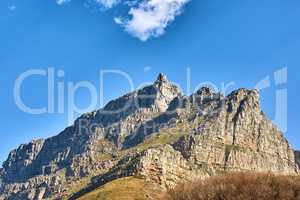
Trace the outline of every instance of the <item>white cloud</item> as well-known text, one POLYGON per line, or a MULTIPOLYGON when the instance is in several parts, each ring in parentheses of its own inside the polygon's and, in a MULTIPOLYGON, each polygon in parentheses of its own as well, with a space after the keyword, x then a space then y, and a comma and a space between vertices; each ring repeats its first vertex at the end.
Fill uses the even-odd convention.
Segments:
MULTIPOLYGON (((143 41, 147 41, 151 37, 156 37, 160 36, 165 33, 166 27, 175 20, 176 16, 181 14, 185 5, 192 0, 83 0, 86 2, 84 6, 95 3, 100 6, 104 8, 104 10, 111 9, 119 4, 126 5, 129 10, 125 16, 115 17, 114 20, 116 24, 118 24, 124 28, 124 30, 133 36, 138 38, 143 41)), ((57 4, 61 5, 67 3, 71 2, 71 0, 56 0, 57 4)))
POLYGON ((115 23, 122 25, 123 23, 122 18, 120 17, 115 17, 114 19, 115 23))
MULTIPOLYGON (((102 6, 107 9, 113 8, 113 7, 119 3, 120 3, 121 0, 86 0, 89 2, 94 2, 102 6)), ((56 0, 56 2, 59 6, 60 5, 71 2, 71 0, 56 0)))
POLYGON ((64 3, 68 3, 72 0, 56 0, 56 3, 59 5, 66 4, 64 3))
POLYGON ((128 14, 131 19, 118 17, 114 19, 116 23, 122 25, 128 33, 138 38, 143 41, 147 40, 152 36, 157 37, 164 34, 166 28, 170 23, 174 21, 175 17, 181 13, 184 6, 191 0, 144 0, 139 3, 137 7, 131 7, 128 14))
POLYGON ((7 8, 11 11, 15 11, 16 10, 16 6, 12 5, 7 8))
POLYGON ((120 0, 94 0, 105 8, 109 9, 114 7, 115 6, 120 3, 120 0))

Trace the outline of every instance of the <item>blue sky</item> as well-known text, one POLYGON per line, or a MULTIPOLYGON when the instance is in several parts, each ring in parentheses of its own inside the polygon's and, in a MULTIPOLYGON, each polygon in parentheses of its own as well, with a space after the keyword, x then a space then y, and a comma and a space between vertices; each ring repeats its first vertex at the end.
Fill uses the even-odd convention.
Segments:
MULTIPOLYGON (((0 107, 1 111, 0 148, 0 162, 7 158, 8 152, 22 143, 27 143, 32 139, 45 138, 59 133, 68 123, 67 110, 62 114, 57 113, 51 114, 34 115, 22 112, 16 105, 13 96, 13 90, 15 81, 20 74, 29 69, 46 69, 51 66, 56 70, 62 70, 66 73, 64 78, 57 78, 55 83, 62 82, 66 83, 70 82, 89 81, 99 89, 99 71, 106 69, 116 69, 124 71, 131 76, 136 87, 141 83, 153 81, 159 72, 167 74, 169 79, 181 85, 186 93, 186 70, 188 66, 191 71, 191 86, 193 90, 200 82, 209 81, 220 87, 222 83, 236 82, 231 90, 241 87, 253 88, 257 82, 265 77, 270 76, 271 86, 261 92, 262 108, 272 120, 275 115, 276 91, 288 88, 288 128, 285 134, 294 147, 300 149, 300 129, 299 125, 300 97, 299 93, 300 77, 300 28, 299 24, 300 14, 300 1, 293 0, 192 0, 180 9, 181 13, 163 29, 164 34, 151 30, 145 41, 138 37, 136 33, 139 29, 124 30, 128 26, 130 17, 126 6, 118 5, 111 9, 98 8, 96 5, 86 4, 85 0, 75 0, 59 6, 55 0, 1 0, 0 5, 0 66, 2 70, 0 82, 0 107), (284 67, 288 67, 288 83, 275 86, 273 73, 284 67), (122 16, 122 24, 117 24, 114 18, 122 16)), ((40 107, 47 104, 47 80, 43 77, 36 76, 27 80, 22 87, 22 97, 26 103, 35 107, 40 107)), ((129 91, 130 87, 125 79, 119 76, 111 74, 106 76, 104 80, 104 98, 105 102, 129 91)), ((83 108, 89 104, 90 98, 89 93, 83 89, 76 93, 76 104, 83 108)))

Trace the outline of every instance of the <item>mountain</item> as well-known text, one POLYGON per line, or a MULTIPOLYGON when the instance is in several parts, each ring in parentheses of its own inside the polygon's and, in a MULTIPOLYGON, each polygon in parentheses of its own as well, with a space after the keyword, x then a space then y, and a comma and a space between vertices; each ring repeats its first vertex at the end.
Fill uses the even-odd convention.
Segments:
POLYGON ((295 151, 295 160, 300 170, 300 151, 295 151))
POLYGON ((127 181, 129 185, 135 183, 149 185, 149 192, 155 189, 162 190, 174 187, 177 183, 194 180, 232 171, 270 171, 280 174, 299 174, 300 158, 299 152, 293 150, 281 132, 265 115, 261 110, 258 91, 254 90, 240 89, 226 96, 207 87, 203 87, 195 93, 189 96, 182 94, 179 88, 170 82, 164 74, 160 74, 153 84, 123 96, 110 102, 100 110, 82 115, 70 126, 56 136, 43 140, 37 140, 21 145, 16 149, 11 151, 0 172, 0 199, 28 199, 32 200, 47 199, 77 199, 108 183, 108 188, 114 185, 122 185, 121 180, 127 181))

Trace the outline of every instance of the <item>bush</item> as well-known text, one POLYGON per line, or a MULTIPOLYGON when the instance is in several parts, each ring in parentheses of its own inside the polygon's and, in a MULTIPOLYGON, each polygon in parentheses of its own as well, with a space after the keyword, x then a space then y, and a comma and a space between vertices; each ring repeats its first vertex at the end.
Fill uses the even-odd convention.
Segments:
POLYGON ((168 191, 164 199, 167 200, 300 200, 300 176, 277 176, 270 173, 266 174, 250 173, 233 173, 225 175, 212 177, 205 180, 201 180, 194 183, 186 184, 182 184, 176 187, 175 189, 168 191))

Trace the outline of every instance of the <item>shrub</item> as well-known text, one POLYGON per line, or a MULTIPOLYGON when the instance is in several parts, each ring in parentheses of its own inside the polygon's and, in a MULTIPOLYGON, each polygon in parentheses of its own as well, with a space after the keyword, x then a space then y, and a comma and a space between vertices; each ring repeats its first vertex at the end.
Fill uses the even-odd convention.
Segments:
POLYGON ((277 176, 271 173, 248 173, 233 173, 209 178, 205 180, 200 180, 196 182, 187 184, 181 184, 167 193, 164 198, 166 200, 300 200, 300 176, 277 176))

